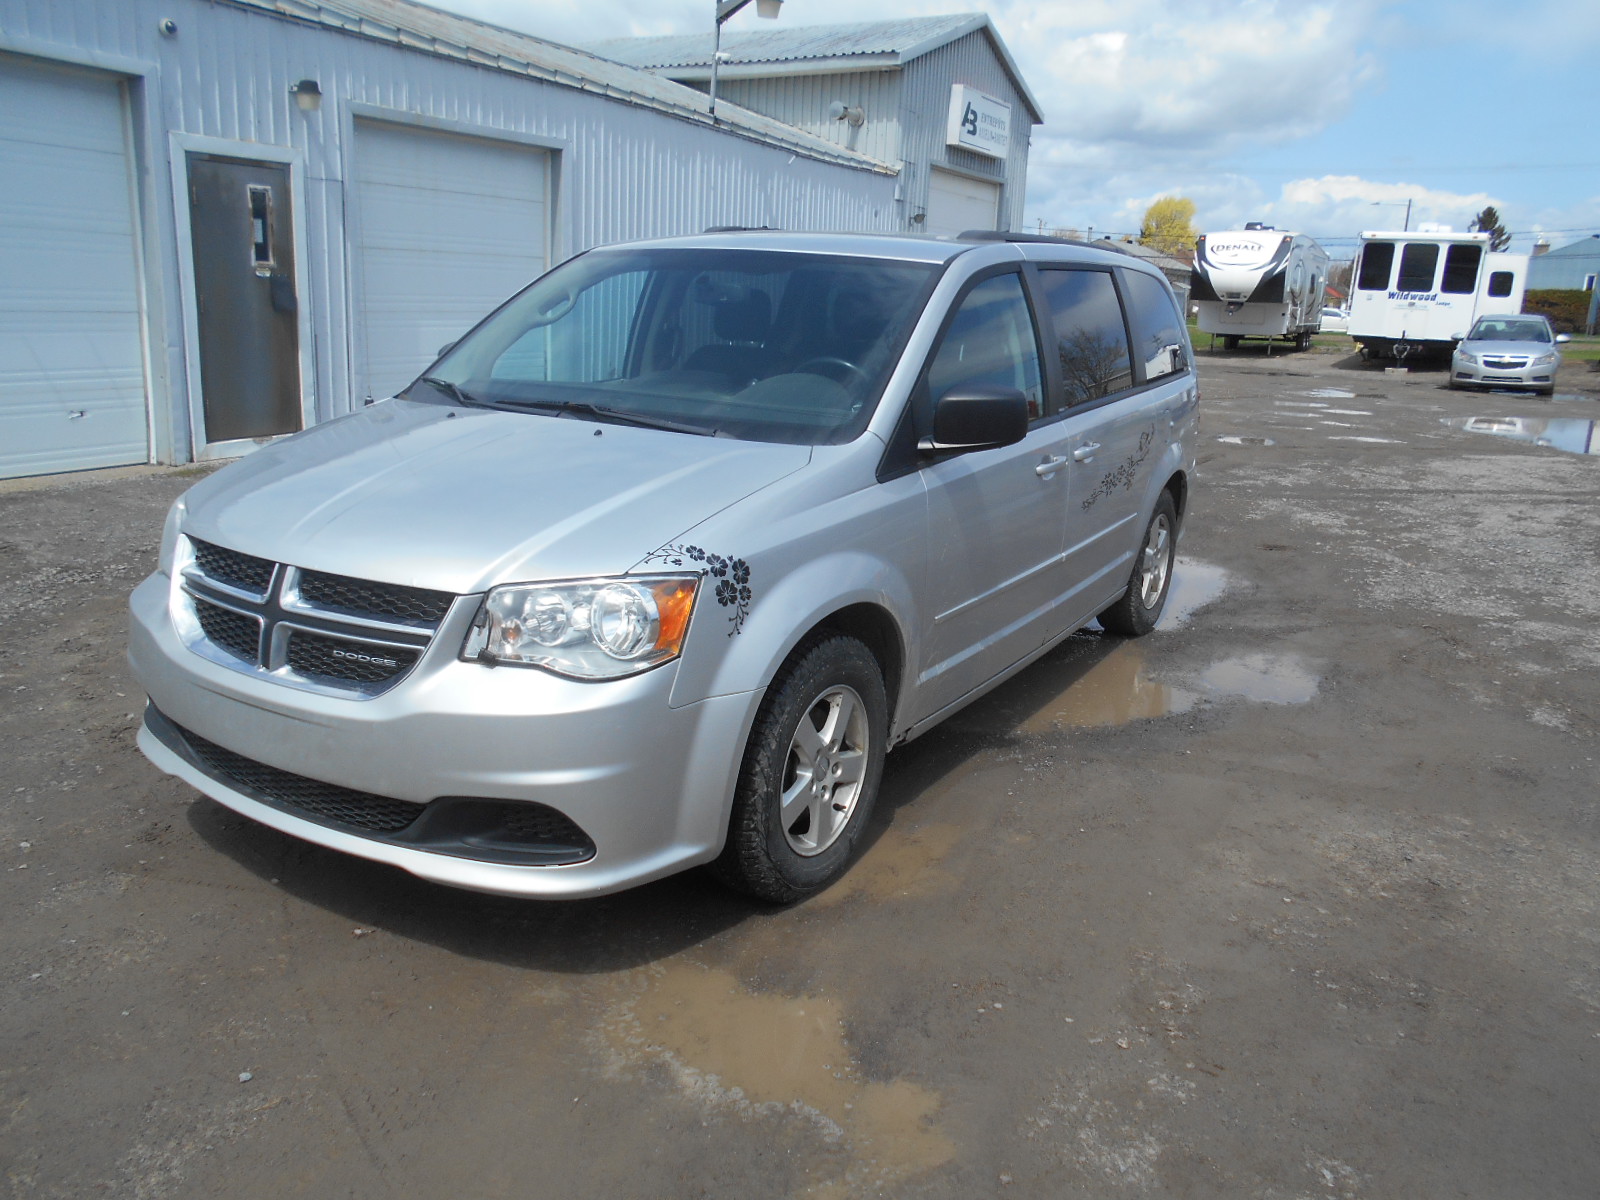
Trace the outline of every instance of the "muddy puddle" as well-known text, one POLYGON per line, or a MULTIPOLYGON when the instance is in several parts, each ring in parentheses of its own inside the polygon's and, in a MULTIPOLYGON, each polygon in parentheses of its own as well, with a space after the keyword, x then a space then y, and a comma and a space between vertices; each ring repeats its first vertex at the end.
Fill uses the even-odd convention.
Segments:
POLYGON ((1403 440, 1374 436, 1342 435, 1330 435, 1327 440, 1334 441, 1343 441, 1372 444, 1403 445, 1403 440))
POLYGON ((1574 418, 1496 417, 1443 418, 1442 423, 1448 427, 1471 433, 1488 434, 1579 455, 1600 455, 1600 422, 1574 418))
POLYGON ((1277 443, 1271 438, 1256 436, 1227 435, 1220 435, 1215 439, 1220 443, 1244 446, 1272 446, 1277 443))
POLYGON ((1320 388, 1297 393, 1298 395, 1321 399, 1355 399, 1355 392, 1337 388, 1320 388))
POLYGON ((1219 566, 1179 556, 1176 562, 1165 607, 1157 626, 1158 630, 1166 631, 1181 627, 1195 612, 1220 598, 1230 585, 1231 574, 1219 566))
POLYGON ((627 1063, 663 1065, 690 1100, 750 1117, 792 1118, 809 1123, 826 1143, 846 1145, 854 1161, 847 1180, 855 1194, 868 1194, 949 1161, 955 1145, 936 1125, 940 1095, 912 1083, 866 1079, 849 1046, 843 1006, 839 999, 823 995, 788 996, 751 991, 732 973, 674 961, 653 972, 638 998, 621 1012, 606 1031, 614 1053, 627 1063))
POLYGON ((1190 710, 1199 700, 1195 693, 1160 682, 1150 676, 1144 651, 1140 644, 1129 642, 1115 650, 1019 727, 1023 733, 1043 734, 1061 730, 1118 727, 1134 721, 1161 718, 1190 710))
POLYGON ((1316 401, 1276 400, 1272 402, 1275 407, 1302 409, 1324 409, 1330 406, 1326 402, 1316 401))
POLYGON ((1198 677, 1199 687, 1210 696, 1241 699, 1262 703, 1287 705, 1307 703, 1316 696, 1321 680, 1298 656, 1258 653, 1221 661, 1205 669, 1198 677))

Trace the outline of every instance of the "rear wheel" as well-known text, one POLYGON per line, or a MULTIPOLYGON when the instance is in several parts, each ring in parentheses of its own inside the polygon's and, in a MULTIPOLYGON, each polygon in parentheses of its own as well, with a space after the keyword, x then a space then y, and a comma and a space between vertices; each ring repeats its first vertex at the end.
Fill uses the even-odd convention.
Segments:
POLYGON ((864 644, 841 634, 822 633, 805 641, 790 656, 767 691, 751 732, 738 782, 727 841, 712 870, 729 886, 764 900, 789 904, 818 892, 842 875, 853 857, 876 797, 887 741, 887 703, 881 668, 864 644))
POLYGON ((1148 524, 1141 550, 1135 560, 1127 591, 1097 617, 1108 632, 1129 636, 1143 636, 1154 629, 1162 613, 1170 587, 1175 557, 1178 527, 1174 502, 1169 492, 1163 492, 1148 524))

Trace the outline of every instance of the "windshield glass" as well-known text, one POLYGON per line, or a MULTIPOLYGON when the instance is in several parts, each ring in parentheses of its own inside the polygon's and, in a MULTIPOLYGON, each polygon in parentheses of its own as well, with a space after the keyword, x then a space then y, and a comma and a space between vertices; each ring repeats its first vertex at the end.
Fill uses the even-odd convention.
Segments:
POLYGON ((652 249, 590 252, 538 279, 449 352, 414 388, 430 387, 456 401, 772 442, 823 444, 852 440, 863 429, 933 282, 936 266, 930 264, 737 249, 652 249))
POLYGON ((1512 341, 1548 343, 1551 339, 1549 330, 1543 321, 1487 318, 1479 321, 1470 334, 1468 340, 1483 341, 1512 341))

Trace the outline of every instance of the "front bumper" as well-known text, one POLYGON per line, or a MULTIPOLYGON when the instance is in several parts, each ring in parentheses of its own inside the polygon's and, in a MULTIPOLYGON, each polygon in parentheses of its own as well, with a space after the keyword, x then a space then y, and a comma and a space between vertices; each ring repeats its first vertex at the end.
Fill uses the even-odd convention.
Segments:
POLYGON ((528 668, 483 666, 457 660, 460 629, 444 627, 412 672, 391 691, 366 700, 300 691, 230 669, 190 651, 179 638, 168 611, 171 580, 156 574, 139 586, 131 598, 130 664, 152 702, 138 744, 154 764, 243 815, 313 843, 396 866, 425 879, 478 891, 529 897, 584 897, 612 892, 709 861, 720 851, 744 743, 760 692, 720 696, 675 708, 669 703, 676 663, 626 679, 584 684, 528 668), (410 832, 376 831, 283 801, 281 789, 262 791, 237 771, 218 768, 228 753, 276 774, 417 808, 420 824, 410 832), (535 844, 525 853, 462 817, 462 812, 513 811, 516 802, 553 811, 582 832, 582 852, 551 853, 535 844), (222 749, 224 758, 194 752, 197 745, 222 749))
POLYGON ((1492 367, 1477 363, 1465 363, 1458 358, 1452 360, 1451 381, 1455 386, 1495 388, 1549 388, 1554 384, 1555 367, 1551 365, 1530 365, 1511 368, 1492 367))

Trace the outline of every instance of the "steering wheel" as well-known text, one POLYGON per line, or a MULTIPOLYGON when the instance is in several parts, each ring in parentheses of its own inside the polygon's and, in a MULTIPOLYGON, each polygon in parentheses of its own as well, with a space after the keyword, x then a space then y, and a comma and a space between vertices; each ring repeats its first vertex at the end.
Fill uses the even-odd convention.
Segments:
POLYGON ((856 382, 864 386, 870 381, 863 370, 855 364, 838 357, 828 356, 821 356, 808 359, 793 368, 791 373, 812 373, 821 375, 826 378, 831 378, 842 385, 846 384, 846 378, 853 377, 856 382), (832 368, 845 378, 836 378, 833 372, 825 370, 812 370, 821 367, 832 368))

